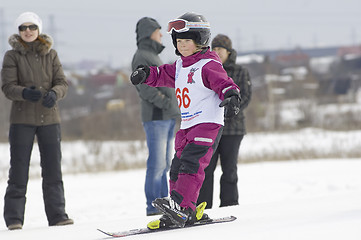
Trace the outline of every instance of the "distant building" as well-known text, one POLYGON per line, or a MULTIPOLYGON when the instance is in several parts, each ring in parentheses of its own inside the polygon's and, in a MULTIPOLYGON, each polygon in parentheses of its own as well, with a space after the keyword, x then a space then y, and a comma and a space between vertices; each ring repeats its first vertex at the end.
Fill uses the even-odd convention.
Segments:
POLYGON ((275 57, 275 62, 276 62, 282 66, 286 67, 290 67, 307 66, 309 62, 310 58, 307 54, 305 54, 301 49, 297 49, 293 52, 288 54, 281 54, 275 57))
POLYGON ((351 56, 355 57, 357 56, 361 56, 361 45, 357 45, 359 46, 352 46, 340 47, 338 50, 337 55, 340 57, 344 57, 351 56))

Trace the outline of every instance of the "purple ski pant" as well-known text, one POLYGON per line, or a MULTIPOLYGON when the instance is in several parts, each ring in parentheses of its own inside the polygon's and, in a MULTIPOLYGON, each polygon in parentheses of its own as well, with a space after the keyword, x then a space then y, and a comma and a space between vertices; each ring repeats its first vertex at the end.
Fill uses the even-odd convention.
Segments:
POLYGON ((176 133, 175 144, 175 148, 176 152, 172 161, 170 172, 170 195, 180 206, 185 208, 189 207, 195 211, 198 196, 205 177, 204 169, 209 165, 212 156, 219 143, 223 130, 223 126, 215 123, 202 123, 187 129, 181 129, 176 133))

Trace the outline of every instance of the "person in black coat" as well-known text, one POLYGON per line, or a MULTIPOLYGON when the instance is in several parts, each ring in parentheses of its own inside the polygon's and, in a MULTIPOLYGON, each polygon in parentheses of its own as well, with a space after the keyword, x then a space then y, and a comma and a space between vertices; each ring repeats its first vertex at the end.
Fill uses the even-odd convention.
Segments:
POLYGON ((227 73, 240 88, 241 100, 241 111, 235 118, 225 118, 225 123, 223 133, 218 147, 212 157, 210 164, 205 170, 205 179, 201 188, 197 203, 207 202, 207 208, 212 208, 213 202, 213 195, 214 173, 219 157, 222 170, 222 175, 220 181, 220 207, 238 205, 238 178, 237 171, 238 155, 241 142, 246 133, 243 110, 247 107, 251 99, 252 91, 251 86, 251 82, 248 70, 243 66, 236 64, 237 53, 232 47, 232 43, 228 36, 219 33, 212 41, 211 45, 213 50, 220 56, 223 66, 227 73))

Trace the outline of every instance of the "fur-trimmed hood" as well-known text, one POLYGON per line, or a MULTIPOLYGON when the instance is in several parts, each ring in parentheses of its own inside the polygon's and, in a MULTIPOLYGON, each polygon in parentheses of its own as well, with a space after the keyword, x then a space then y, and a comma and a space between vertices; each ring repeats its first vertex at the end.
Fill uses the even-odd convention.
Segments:
POLYGON ((24 55, 28 52, 33 50, 39 54, 41 55, 45 55, 49 53, 53 44, 53 40, 49 35, 45 34, 40 34, 39 37, 45 41, 41 41, 38 39, 36 40, 32 43, 26 43, 22 41, 20 35, 18 34, 14 34, 9 37, 9 41, 8 41, 13 50, 18 51, 22 54, 24 55), (31 48, 30 44, 31 45, 33 46, 31 48))

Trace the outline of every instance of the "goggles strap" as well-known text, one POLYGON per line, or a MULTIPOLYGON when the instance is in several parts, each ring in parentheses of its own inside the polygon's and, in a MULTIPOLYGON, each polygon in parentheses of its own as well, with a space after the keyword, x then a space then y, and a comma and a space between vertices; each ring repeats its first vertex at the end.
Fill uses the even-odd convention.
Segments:
POLYGON ((180 19, 176 19, 171 21, 168 23, 168 33, 171 34, 173 30, 180 33, 181 32, 185 32, 189 30, 191 28, 210 28, 210 23, 208 22, 189 22, 186 20, 180 19))

